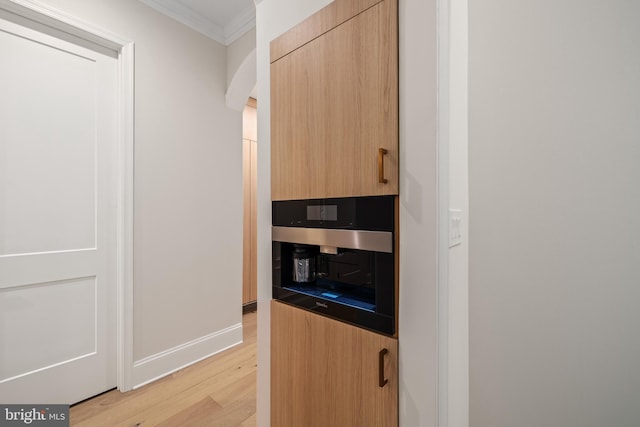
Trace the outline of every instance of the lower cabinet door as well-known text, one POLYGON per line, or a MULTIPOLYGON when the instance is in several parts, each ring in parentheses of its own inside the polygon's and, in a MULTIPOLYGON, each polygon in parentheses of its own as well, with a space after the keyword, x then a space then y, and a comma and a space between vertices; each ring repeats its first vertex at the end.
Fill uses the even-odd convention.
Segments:
POLYGON ((389 427, 398 425, 398 344, 396 339, 382 335, 272 300, 271 307, 271 427, 370 427, 379 426, 389 427))

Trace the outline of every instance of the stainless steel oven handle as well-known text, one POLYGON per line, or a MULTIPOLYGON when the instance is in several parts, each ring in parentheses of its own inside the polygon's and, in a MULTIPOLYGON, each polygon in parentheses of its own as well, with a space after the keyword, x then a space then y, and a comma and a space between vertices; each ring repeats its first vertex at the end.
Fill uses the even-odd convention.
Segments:
POLYGON ((315 228, 288 227, 272 226, 272 241, 295 243, 352 249, 391 253, 393 252, 393 237, 392 232, 360 230, 329 229, 315 228))

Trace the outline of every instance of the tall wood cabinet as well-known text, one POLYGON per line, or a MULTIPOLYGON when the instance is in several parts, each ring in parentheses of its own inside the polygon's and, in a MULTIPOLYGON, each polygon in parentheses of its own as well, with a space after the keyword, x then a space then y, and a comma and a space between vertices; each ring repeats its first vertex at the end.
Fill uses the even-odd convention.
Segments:
POLYGON ((242 299, 243 311, 252 309, 256 306, 257 296, 257 212, 256 206, 257 202, 257 102, 254 98, 250 98, 243 112, 243 138, 242 142, 243 168, 243 286, 242 299))
MULTIPOLYGON (((271 42, 271 200, 289 200, 398 194, 398 57, 397 0, 336 0, 271 42)), ((398 343, 396 338, 379 334, 276 301, 271 303, 271 425, 279 427, 316 427, 335 426, 392 427, 398 425, 398 343)))
POLYGON ((271 425, 279 427, 325 427, 329 426, 358 427, 386 427, 397 426, 398 421, 397 393, 398 387, 398 345, 397 340, 331 319, 276 301, 271 302, 271 394, 272 398, 271 425))
POLYGON ((279 200, 398 194, 398 75, 397 0, 336 0, 271 43, 271 122, 272 200, 279 200))

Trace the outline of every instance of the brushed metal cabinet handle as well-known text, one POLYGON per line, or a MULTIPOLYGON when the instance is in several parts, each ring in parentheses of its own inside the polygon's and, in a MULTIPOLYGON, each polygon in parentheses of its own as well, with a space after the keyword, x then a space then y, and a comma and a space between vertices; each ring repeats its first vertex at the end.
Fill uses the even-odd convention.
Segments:
POLYGON ((389 151, 383 148, 379 148, 378 157, 379 182, 384 184, 388 183, 388 181, 384 176, 384 157, 388 152, 389 151))

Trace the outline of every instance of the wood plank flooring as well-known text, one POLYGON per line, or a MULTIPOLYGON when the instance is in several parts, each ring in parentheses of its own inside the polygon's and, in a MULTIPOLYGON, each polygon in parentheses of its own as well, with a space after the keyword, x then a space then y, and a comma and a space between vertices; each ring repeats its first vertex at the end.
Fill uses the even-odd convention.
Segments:
POLYGON ((137 426, 186 427, 256 427, 256 356, 257 312, 243 315, 244 342, 239 345, 138 389, 125 393, 113 390, 73 406, 70 412, 70 425, 80 427, 132 427, 137 426))

